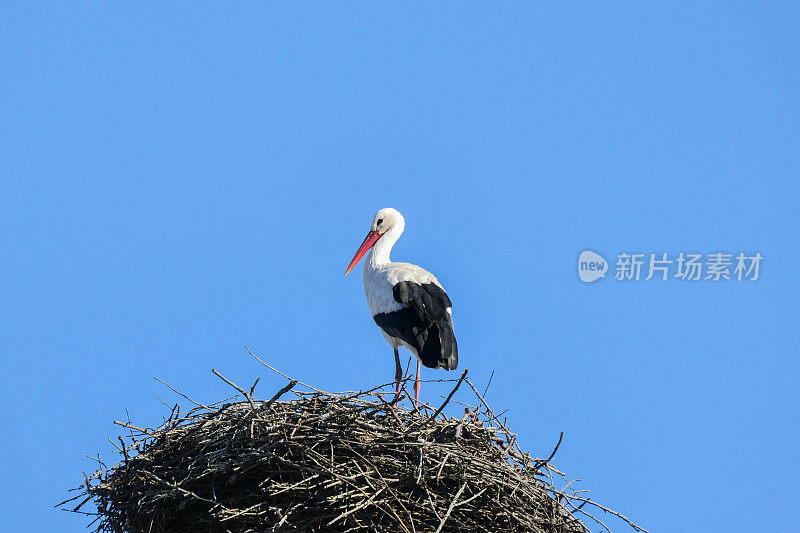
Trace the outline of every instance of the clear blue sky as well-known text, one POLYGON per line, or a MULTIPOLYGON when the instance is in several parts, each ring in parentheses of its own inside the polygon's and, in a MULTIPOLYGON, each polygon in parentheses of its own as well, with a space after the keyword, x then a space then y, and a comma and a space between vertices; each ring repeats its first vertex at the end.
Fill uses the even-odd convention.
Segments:
MULTIPOLYGON (((657 532, 793 530, 800 493, 798 384, 800 215, 800 10, 792 3, 561 4, 555 8, 530 4, 372 3, 107 4, 89 3, 6 4, 0 24, 0 246, 0 347, 3 359, 0 523, 17 531, 82 531, 86 521, 50 508, 95 465, 80 454, 98 452, 109 461, 115 418, 156 425, 175 396, 153 379, 156 375, 205 402, 220 399, 231 391, 211 373, 211 367, 244 384, 262 375, 262 395, 284 384, 245 353, 244 344, 291 375, 329 390, 364 388, 393 378, 393 356, 367 312, 359 268, 346 279, 342 274, 379 207, 399 208, 408 222, 392 258, 414 262, 436 273, 453 300, 461 362, 479 384, 496 371, 489 397, 498 409, 510 408, 510 422, 532 454, 547 455, 561 430, 566 436, 556 462, 596 498, 657 532), (619 252, 759 252, 765 257, 757 282, 579 282, 575 260, 585 248, 612 258, 619 252)), ((423 398, 435 400, 443 388, 423 386, 423 398)))

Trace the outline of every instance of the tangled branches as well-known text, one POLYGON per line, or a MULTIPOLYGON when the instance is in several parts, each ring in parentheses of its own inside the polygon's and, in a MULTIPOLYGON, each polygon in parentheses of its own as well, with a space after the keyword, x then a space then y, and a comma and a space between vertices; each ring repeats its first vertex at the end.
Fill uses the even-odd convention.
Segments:
POLYGON ((215 371, 217 375, 237 390, 244 400, 205 405, 199 403, 183 414, 177 404, 159 429, 141 428, 122 422, 132 433, 118 442, 122 461, 109 469, 105 464, 76 489, 77 495, 58 505, 77 513, 91 499, 97 508, 93 525, 98 532, 403 531, 407 533, 457 531, 521 531, 579 533, 589 531, 578 516, 590 516, 585 508, 596 505, 581 494, 557 489, 553 481, 564 477, 548 460, 532 458, 517 447, 515 436, 501 423, 463 372, 443 404, 412 409, 395 397, 392 383, 365 392, 327 393, 292 380, 269 399, 259 400, 245 390, 215 371), (441 413, 450 400, 466 406, 462 418, 450 418, 441 413), (475 406, 452 398, 462 385, 473 392, 475 406), (294 399, 280 399, 291 391, 294 399))

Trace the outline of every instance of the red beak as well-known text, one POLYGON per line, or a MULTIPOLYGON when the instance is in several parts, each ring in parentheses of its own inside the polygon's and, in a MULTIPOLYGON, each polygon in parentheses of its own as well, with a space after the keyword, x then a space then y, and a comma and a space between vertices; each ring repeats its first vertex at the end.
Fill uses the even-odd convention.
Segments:
POLYGON ((345 276, 354 268, 361 259, 377 241, 382 235, 374 231, 370 231, 360 246, 352 260, 346 269, 345 276))

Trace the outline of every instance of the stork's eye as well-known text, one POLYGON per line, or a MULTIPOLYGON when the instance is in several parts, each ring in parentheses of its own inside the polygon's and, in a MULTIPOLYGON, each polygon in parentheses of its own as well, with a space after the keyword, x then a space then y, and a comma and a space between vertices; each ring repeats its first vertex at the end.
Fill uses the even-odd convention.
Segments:
POLYGON ((377 222, 377 226, 380 226, 382 224, 383 220, 384 219, 379 219, 377 222))

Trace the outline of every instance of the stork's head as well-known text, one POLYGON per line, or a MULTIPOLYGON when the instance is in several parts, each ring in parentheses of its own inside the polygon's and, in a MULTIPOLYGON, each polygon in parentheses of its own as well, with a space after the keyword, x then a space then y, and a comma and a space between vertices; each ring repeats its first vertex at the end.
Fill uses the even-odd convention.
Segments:
POLYGON ((404 219, 401 213, 395 209, 391 208, 383 208, 377 212, 373 218, 370 230, 375 232, 381 236, 388 232, 397 228, 404 228, 404 219))
POLYGON ((357 264, 366 253, 382 238, 388 238, 395 241, 403 231, 404 227, 404 219, 400 212, 392 208, 385 208, 378 211, 373 218, 368 235, 367 235, 347 268, 345 275, 347 275, 357 264))

